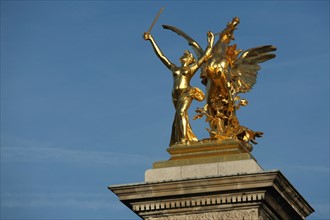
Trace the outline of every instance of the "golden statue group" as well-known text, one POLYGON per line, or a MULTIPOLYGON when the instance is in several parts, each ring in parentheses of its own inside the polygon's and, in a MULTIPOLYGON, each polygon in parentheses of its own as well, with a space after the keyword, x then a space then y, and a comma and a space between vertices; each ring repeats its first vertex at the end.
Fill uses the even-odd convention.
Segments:
POLYGON ((230 45, 230 43, 234 38, 234 31, 240 22, 239 18, 235 17, 229 22, 224 30, 219 33, 219 39, 214 43, 214 38, 218 35, 211 32, 207 32, 207 47, 204 51, 200 45, 185 33, 177 28, 163 24, 163 28, 170 30, 184 37, 192 48, 197 58, 196 60, 191 52, 185 50, 180 60, 180 67, 173 63, 165 56, 156 43, 150 31, 155 22, 155 20, 148 32, 144 33, 144 39, 150 41, 156 54, 159 58, 172 73, 173 77, 173 82, 172 99, 175 109, 175 115, 172 127, 170 146, 179 145, 188 145, 200 142, 235 140, 242 142, 248 149, 252 150, 252 145, 249 143, 257 144, 254 138, 263 136, 263 132, 256 132, 246 127, 240 125, 235 112, 242 106, 246 106, 248 102, 240 97, 239 94, 249 92, 256 82, 257 72, 260 68, 259 64, 275 57, 272 52, 276 50, 276 47, 269 45, 254 48, 244 51, 237 49, 236 44, 230 45), (193 100, 202 101, 206 100, 204 107, 196 110, 197 115, 193 119, 205 117, 209 125, 208 131, 211 136, 202 140, 198 140, 193 132, 189 121, 188 110, 193 100), (205 94, 199 88, 190 86, 190 81, 199 68, 201 72, 200 76, 206 89, 205 94))

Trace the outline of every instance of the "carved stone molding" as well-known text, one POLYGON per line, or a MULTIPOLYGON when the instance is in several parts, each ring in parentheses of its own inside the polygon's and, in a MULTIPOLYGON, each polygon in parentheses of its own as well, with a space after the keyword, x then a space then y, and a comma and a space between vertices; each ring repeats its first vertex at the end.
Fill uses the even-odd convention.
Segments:
POLYGON ((241 210, 237 211, 237 210, 233 211, 213 212, 194 214, 187 214, 183 215, 169 216, 153 218, 148 218, 148 220, 179 220, 177 219, 184 220, 234 220, 232 219, 239 220, 258 220, 258 214, 257 210, 253 209, 249 209, 251 210, 241 210))
POLYGON ((280 171, 265 171, 261 172, 223 176, 217 176, 169 181, 147 182, 132 184, 108 186, 113 191, 125 205, 143 219, 150 220, 165 220, 216 219, 230 220, 234 219, 255 220, 271 220, 304 219, 314 211, 312 208, 281 173, 280 171))
POLYGON ((261 209, 259 209, 258 220, 272 220, 272 218, 268 215, 267 215, 265 211, 261 209))
POLYGON ((264 199, 264 192, 257 193, 253 193, 247 194, 246 193, 234 195, 226 195, 215 197, 209 197, 205 198, 201 197, 195 198, 179 198, 175 200, 171 200, 152 202, 141 202, 132 204, 132 210, 137 212, 144 211, 164 210, 168 209, 183 208, 188 208, 202 206, 220 205, 241 203, 261 201, 264 199))

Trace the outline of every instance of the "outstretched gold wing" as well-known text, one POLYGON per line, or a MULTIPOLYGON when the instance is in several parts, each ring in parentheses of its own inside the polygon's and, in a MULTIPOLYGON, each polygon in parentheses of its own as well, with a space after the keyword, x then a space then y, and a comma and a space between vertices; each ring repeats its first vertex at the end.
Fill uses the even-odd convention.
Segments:
POLYGON ((191 46, 195 53, 197 57, 197 59, 199 59, 203 56, 205 52, 204 51, 198 43, 188 35, 186 33, 175 27, 167 25, 162 25, 164 29, 167 29, 172 31, 183 37, 187 40, 189 45, 191 46))
POLYGON ((232 85, 234 88, 236 93, 245 93, 251 90, 254 84, 256 83, 257 73, 260 68, 259 63, 261 63, 276 57, 276 55, 270 52, 276 51, 277 48, 271 45, 265 45, 267 46, 262 46, 250 49, 243 52, 233 63, 232 67, 230 71, 230 76, 232 85))

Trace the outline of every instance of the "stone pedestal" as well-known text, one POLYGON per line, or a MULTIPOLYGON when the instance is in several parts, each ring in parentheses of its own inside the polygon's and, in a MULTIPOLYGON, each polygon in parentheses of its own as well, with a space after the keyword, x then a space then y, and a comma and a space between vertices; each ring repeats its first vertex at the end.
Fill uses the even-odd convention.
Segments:
POLYGON ((233 161, 237 160, 254 159, 249 150, 239 141, 229 140, 220 142, 216 142, 196 143, 191 145, 185 146, 179 145, 175 145, 167 149, 171 157, 168 161, 158 161, 153 164, 153 168, 158 168, 179 166, 197 164, 201 164, 217 162, 233 161))
POLYGON ((145 182, 139 183, 109 186, 110 190, 116 194, 125 205, 143 219, 152 220, 208 220, 212 219, 233 220, 258 220, 303 219, 314 211, 313 209, 293 187, 280 171, 264 171, 257 163, 249 152, 239 152, 234 150, 241 147, 236 145, 229 154, 219 146, 211 146, 208 153, 203 152, 204 156, 199 155, 195 158, 199 146, 188 149, 174 149, 184 151, 176 152, 182 158, 173 163, 173 157, 168 161, 162 161, 154 163, 154 168, 146 171, 145 176, 145 182), (217 155, 213 155, 211 151, 215 151, 217 155), (189 154, 189 158, 185 154, 189 154))
POLYGON ((199 164, 180 166, 160 168, 154 169, 150 169, 145 172, 145 182, 152 182, 165 181, 185 179, 196 178, 219 176, 232 175, 248 173, 256 173, 264 170, 257 164, 255 160, 251 159, 246 159, 248 160, 244 160, 221 162, 203 164, 199 164))

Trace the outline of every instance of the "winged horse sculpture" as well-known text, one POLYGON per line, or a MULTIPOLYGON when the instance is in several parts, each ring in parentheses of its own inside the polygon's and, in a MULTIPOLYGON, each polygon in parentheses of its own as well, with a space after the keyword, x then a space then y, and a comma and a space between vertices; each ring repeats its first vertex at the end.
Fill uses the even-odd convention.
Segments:
MULTIPOLYGON (((255 137, 262 137, 263 133, 259 131, 254 131, 239 124, 236 112, 239 108, 248 104, 247 100, 241 98, 238 94, 249 92, 256 83, 257 74, 260 69, 260 64, 277 56, 272 52, 276 50, 276 47, 269 45, 252 48, 244 51, 238 49, 236 44, 230 45, 230 42, 235 39, 234 34, 237 26, 240 22, 239 18, 235 17, 229 22, 224 30, 219 33, 219 38, 213 47, 210 58, 201 66, 201 74, 202 82, 206 87, 206 103, 204 107, 196 110, 197 114, 193 119, 201 118, 205 116, 210 128, 206 128, 211 136, 203 141, 239 140, 251 151, 253 146, 249 143, 257 144, 255 137)), ((205 52, 199 44, 184 32, 175 27, 163 24, 163 28, 170 30, 180 35, 186 39, 198 58, 203 56, 205 52)))

